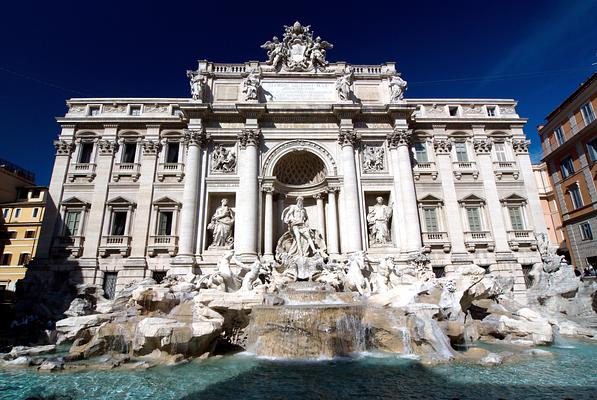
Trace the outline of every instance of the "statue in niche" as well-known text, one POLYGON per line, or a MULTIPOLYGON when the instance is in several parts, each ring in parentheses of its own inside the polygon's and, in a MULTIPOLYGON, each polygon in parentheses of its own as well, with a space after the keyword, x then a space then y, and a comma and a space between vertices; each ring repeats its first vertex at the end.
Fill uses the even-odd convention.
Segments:
POLYGON ((222 248, 231 249, 233 246, 233 239, 232 232, 234 224, 235 215, 233 210, 228 205, 228 200, 225 198, 221 200, 221 204, 214 213, 209 224, 208 224, 207 229, 212 231, 212 243, 209 247, 209 249, 216 248, 222 248))
POLYGON ((350 101, 351 99, 352 86, 354 75, 352 68, 346 66, 344 73, 336 81, 335 87, 340 101, 350 101))
POLYGON ((281 237, 276 248, 276 256, 280 262, 282 258, 287 259, 290 257, 298 257, 302 258, 316 256, 323 258, 327 258, 325 242, 321 234, 316 230, 309 227, 307 212, 303 206, 303 198, 299 196, 296 200, 296 204, 286 207, 282 213, 282 221, 288 225, 288 229, 281 237))
POLYGON ((190 84, 192 99, 199 101, 203 101, 204 87, 206 82, 206 78, 197 72, 193 71, 187 71, 187 76, 190 80, 190 84))
POLYGON ((381 246, 385 246, 391 244, 391 238, 389 225, 392 215, 392 206, 384 205, 384 199, 381 197, 376 197, 376 203, 367 216, 367 219, 369 231, 369 238, 370 246, 374 247, 381 246))
POLYGON ((243 82, 243 87, 242 91, 245 95, 244 100, 247 101, 254 100, 258 100, 258 93, 261 82, 261 74, 259 68, 254 68, 243 82))
POLYGON ((365 173, 373 173, 385 170, 384 169, 384 152, 382 147, 378 147, 376 148, 372 146, 367 146, 364 152, 363 169, 365 173))
POLYGON ((390 103, 395 103, 399 102, 403 100, 404 93, 407 88, 407 82, 399 76, 391 76, 389 84, 390 90, 390 103))
POLYGON ((216 172, 231 173, 235 172, 236 162, 236 154, 220 145, 217 145, 214 149, 212 156, 212 171, 216 172))

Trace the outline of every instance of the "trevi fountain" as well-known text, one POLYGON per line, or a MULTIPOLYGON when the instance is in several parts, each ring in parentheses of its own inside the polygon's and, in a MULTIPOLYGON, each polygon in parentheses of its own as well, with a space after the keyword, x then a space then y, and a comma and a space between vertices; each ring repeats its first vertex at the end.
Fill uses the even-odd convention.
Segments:
MULTIPOLYGON (((498 399, 597 398, 596 283, 581 282, 539 228, 532 241, 508 244, 517 258, 497 257, 502 242, 496 230, 492 242, 471 239, 451 225, 444 228, 453 239, 421 242, 417 205, 406 198, 411 193, 400 185, 414 185, 412 175, 394 186, 382 172, 402 157, 392 151, 386 161, 383 147, 363 147, 363 173, 378 177, 365 197, 367 207, 354 203, 356 214, 349 214, 359 184, 348 188, 350 171, 344 167, 344 181, 340 186, 343 221, 341 233, 329 224, 335 216, 323 220, 312 205, 313 193, 274 182, 274 189, 286 194, 272 221, 271 197, 266 203, 265 220, 275 226, 278 240, 252 256, 239 232, 248 221, 242 202, 250 200, 219 195, 206 222, 205 262, 201 270, 178 263, 161 280, 147 275, 119 284, 112 300, 104 296, 105 285, 88 281, 78 282, 66 310, 61 310, 35 346, 16 346, 0 357, 0 398, 61 399, 205 399, 244 398, 312 399, 371 398, 498 399), (520 264, 532 260, 521 284, 520 264), (413 206, 416 224, 403 229, 403 225, 411 222, 413 206), (351 230, 363 222, 363 234, 351 230), (437 268, 452 253, 451 261, 437 268)), ((354 101, 355 69, 326 62, 326 50, 332 47, 298 23, 286 29, 295 39, 267 41, 268 62, 246 74, 241 87, 244 98, 260 103, 262 74, 313 74, 339 70, 334 88, 340 105, 354 101)), ((474 183, 476 176, 442 171, 442 150, 450 151, 445 142, 436 142, 438 171, 417 177, 417 184, 469 180, 474 183)), ((213 162, 222 173, 237 171, 237 154, 221 146, 214 149, 213 162)), ((389 104, 402 106, 406 82, 389 71, 389 104)), ((189 73, 194 101, 205 99, 205 75, 189 73)), ((347 137, 344 158, 353 158, 353 142, 347 137)), ((33 281, 28 288, 30 297, 45 291, 33 281)), ((447 214, 460 212, 450 209, 450 196, 445 192, 447 214)), ((480 159, 488 144, 475 144, 480 159)), ((339 110, 342 125, 350 113, 339 110)), ((238 163, 247 163, 247 154, 239 154, 238 163)), ((297 152, 311 148, 303 142, 297 152)), ((325 212, 336 212, 332 202, 325 212)), ((266 227, 265 239, 274 234, 266 227)), ((462 201, 479 201, 471 195, 462 201)), ((485 183, 488 192, 496 187, 485 183)))

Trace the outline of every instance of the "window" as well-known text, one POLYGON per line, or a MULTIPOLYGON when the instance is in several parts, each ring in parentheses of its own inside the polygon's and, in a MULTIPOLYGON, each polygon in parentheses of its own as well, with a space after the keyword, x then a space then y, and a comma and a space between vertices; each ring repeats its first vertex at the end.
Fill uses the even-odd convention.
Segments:
POLYGON ((452 116, 458 116, 458 106, 449 106, 449 115, 452 116))
POLYGON ((111 230, 111 235, 120 236, 125 235, 127 215, 128 213, 125 211, 113 211, 111 230))
POLYGON ((579 227, 581 235, 582 240, 593 240, 593 236, 591 227, 589 223, 588 222, 584 222, 579 225, 579 227))
POLYGON ((593 108, 591 103, 585 103, 581 108, 581 113, 583 118, 586 125, 588 125, 595 120, 595 116, 593 108))
POLYGON ((122 162, 125 163, 134 163, 136 154, 137 144, 135 143, 125 143, 123 146, 122 162))
POLYGON ((157 235, 171 235, 172 231, 173 213, 172 211, 163 211, 159 213, 158 224, 158 230, 157 235))
POLYGON ((32 212, 32 216, 33 218, 37 218, 39 213, 39 208, 33 208, 32 212))
POLYGON ((487 116, 491 117, 495 117, 496 115, 496 107, 494 106, 487 106, 487 116))
POLYGON ((562 160, 561 164, 561 168, 562 178, 566 178, 570 176, 574 173, 574 165, 571 157, 567 157, 566 159, 562 160))
POLYGON ((6 233, 8 234, 7 235, 9 239, 16 239, 17 237, 17 232, 15 231, 10 231, 6 233))
POLYGON ((467 152, 466 143, 464 142, 456 142, 455 144, 455 148, 457 160, 459 162, 468 162, 468 156, 467 152))
POLYGON ((18 190, 18 199, 20 200, 24 200, 28 199, 28 195, 29 191, 26 189, 21 188, 21 189, 18 190))
POLYGON ((141 113, 141 106, 130 106, 130 115, 133 116, 139 116, 141 113))
POLYGON ((179 153, 180 144, 177 142, 172 142, 167 144, 166 159, 166 163, 178 163, 179 153))
POLYGON ((33 199, 37 199, 41 197, 41 190, 39 189, 33 189, 31 192, 31 198, 33 199))
POLYGON ((81 143, 80 147, 79 158, 78 162, 86 164, 91 162, 91 158, 94 145, 93 143, 89 142, 84 142, 86 143, 81 143))
POLYGON ((587 143, 587 149, 589 157, 592 162, 597 161, 597 139, 594 139, 587 143))
POLYGON ((79 231, 79 227, 81 218, 81 211, 67 211, 65 217, 65 223, 66 227, 65 236, 74 236, 78 235, 79 231))
POLYGON ((565 136, 563 130, 561 126, 560 126, 554 130, 554 134, 556 138, 558 144, 561 145, 565 142, 565 136))
POLYGON ((30 259, 30 254, 28 253, 21 253, 19 257, 19 260, 18 265, 27 265, 30 259))
POLYGON ((118 273, 116 272, 105 272, 104 275, 104 280, 103 284, 104 296, 105 297, 109 299, 113 299, 115 296, 116 290, 116 286, 118 273))
POLYGON ((425 224, 426 232, 439 232, 439 226, 437 216, 437 212, 435 207, 424 207, 423 210, 425 224))
POLYGON ((583 206, 583 202, 581 193, 578 184, 575 184, 568 189, 572 202, 574 209, 575 209, 579 208, 583 206))
POLYGON ((507 161, 506 148, 505 143, 495 143, 494 146, 495 153, 497 161, 502 162, 503 162, 507 161))
POLYGON ((483 230, 481 220, 479 207, 467 207, 466 210, 467 218, 469 226, 469 230, 472 232, 479 232, 483 230))
POLYGON ((522 210, 520 206, 509 206, 508 209, 511 225, 512 230, 520 231, 525 229, 523 219, 522 210))
POLYGON ((3 218, 6 219, 7 219, 9 215, 10 209, 6 208, 4 209, 3 210, 3 218))
POLYGON ((152 276, 152 277, 159 285, 163 281, 167 274, 167 272, 165 271, 153 271, 152 276))
POLYGON ((35 231, 33 230, 27 230, 25 233, 25 238, 29 239, 34 238, 35 238, 35 231))
POLYGON ((0 265, 10 265, 12 258, 12 254, 8 253, 4 253, 6 254, 3 254, 1 260, 0 265))
POLYGON ((414 146, 415 150, 415 157, 418 162, 428 162, 427 150, 426 149, 425 143, 419 142, 415 142, 414 146))
POLYGON ((19 218, 21 214, 21 208, 17 208, 15 211, 15 218, 19 218))
POLYGON ((576 118, 575 115, 571 115, 569 118, 569 122, 571 127, 571 130, 572 134, 576 133, 578 129, 577 124, 576 118))
POLYGON ((100 114, 100 106, 89 106, 89 115, 92 116, 96 116, 100 114))

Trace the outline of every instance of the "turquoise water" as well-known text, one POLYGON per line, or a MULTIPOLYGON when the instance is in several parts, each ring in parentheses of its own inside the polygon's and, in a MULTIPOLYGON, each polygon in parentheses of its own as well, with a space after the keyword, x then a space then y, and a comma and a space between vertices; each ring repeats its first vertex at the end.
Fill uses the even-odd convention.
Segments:
POLYGON ((162 367, 139 371, 103 371, 67 373, 38 373, 31 370, 0 370, 0 399, 144 399, 321 399, 330 400, 350 398, 375 399, 597 399, 597 345, 571 341, 574 348, 544 348, 554 353, 554 357, 540 357, 496 367, 474 366, 456 363, 427 367, 412 360, 391 356, 382 357, 371 355, 350 359, 321 362, 290 362, 262 360, 243 354, 171 367, 162 367))

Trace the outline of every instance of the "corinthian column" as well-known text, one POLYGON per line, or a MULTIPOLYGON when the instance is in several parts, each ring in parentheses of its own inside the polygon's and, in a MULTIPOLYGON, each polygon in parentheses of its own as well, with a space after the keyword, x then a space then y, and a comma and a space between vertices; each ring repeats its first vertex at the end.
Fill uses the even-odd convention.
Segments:
POLYGON ((258 181, 258 162, 260 131, 259 129, 243 129, 238 136, 240 150, 239 153, 239 185, 236 200, 235 241, 235 253, 244 258, 253 258, 257 255, 259 218, 258 205, 259 188, 258 181))
POLYGON ((195 239, 197 215, 199 178, 201 170, 201 147, 205 144, 206 138, 203 129, 188 129, 185 135, 185 141, 187 145, 187 157, 185 165, 185 181, 182 204, 179 244, 179 250, 173 264, 177 266, 184 267, 193 266, 195 263, 195 251, 194 247, 195 239))
POLYGON ((345 220, 342 222, 345 229, 343 232, 343 253, 350 253, 363 250, 362 244, 360 219, 359 196, 357 181, 357 176, 354 153, 354 146, 358 141, 358 137, 356 133, 353 129, 341 129, 339 135, 338 139, 342 149, 342 159, 344 182, 343 180, 345 220))
POLYGON ((421 247, 421 235, 416 195, 410 157, 410 144, 412 132, 407 129, 395 129, 392 133, 388 135, 388 144, 390 149, 395 149, 397 156, 393 158, 397 165, 394 165, 393 171, 398 171, 398 181, 395 176, 394 182, 396 191, 400 191, 402 195, 402 207, 404 219, 405 239, 406 242, 403 247, 403 250, 410 251, 418 251, 421 247))

